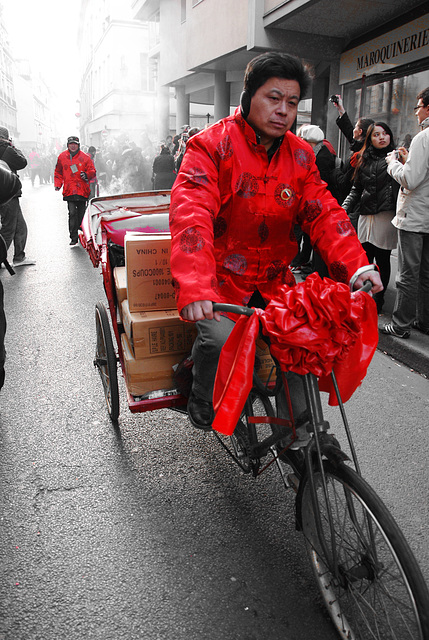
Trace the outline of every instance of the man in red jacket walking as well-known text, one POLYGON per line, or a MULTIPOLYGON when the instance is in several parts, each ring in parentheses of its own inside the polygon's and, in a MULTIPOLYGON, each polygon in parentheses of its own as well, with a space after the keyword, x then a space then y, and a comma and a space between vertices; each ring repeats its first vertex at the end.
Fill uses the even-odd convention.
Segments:
POLYGON ((91 157, 80 150, 80 144, 78 136, 70 136, 67 141, 67 150, 61 153, 58 157, 54 175, 54 186, 56 191, 60 190, 63 186, 63 200, 67 201, 68 206, 69 220, 70 246, 75 246, 78 242, 78 232, 87 204, 90 193, 90 182, 96 175, 96 171, 91 157))

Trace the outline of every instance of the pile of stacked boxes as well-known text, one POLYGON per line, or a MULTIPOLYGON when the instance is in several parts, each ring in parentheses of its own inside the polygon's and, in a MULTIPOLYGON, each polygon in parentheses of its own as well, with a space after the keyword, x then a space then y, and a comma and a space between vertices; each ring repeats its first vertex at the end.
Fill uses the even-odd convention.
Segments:
POLYGON ((174 388, 173 376, 176 366, 190 350, 196 334, 195 324, 181 321, 176 308, 174 292, 170 269, 170 234, 140 234, 127 232, 125 236, 125 267, 117 267, 113 270, 120 317, 124 330, 121 337, 127 387, 132 396, 141 397, 159 390, 170 390, 174 388))

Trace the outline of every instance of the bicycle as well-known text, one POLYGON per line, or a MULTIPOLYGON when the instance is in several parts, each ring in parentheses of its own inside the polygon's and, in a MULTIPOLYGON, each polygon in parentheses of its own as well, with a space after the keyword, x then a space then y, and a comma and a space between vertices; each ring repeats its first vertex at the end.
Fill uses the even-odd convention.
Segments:
MULTIPOLYGON (((429 592, 417 562, 397 524, 382 501, 362 476, 351 432, 334 373, 333 382, 351 454, 351 461, 334 436, 328 433, 330 426, 324 417, 317 376, 310 373, 303 376, 309 424, 310 440, 304 449, 289 449, 296 436, 295 423, 278 416, 279 399, 285 388, 285 375, 274 357, 275 371, 265 384, 253 373, 253 386, 235 430, 230 437, 212 432, 243 472, 258 476, 274 463, 278 467, 285 487, 295 492, 296 528, 303 532, 311 566, 325 605, 340 637, 345 640, 429 640, 429 592), (291 441, 284 447, 285 426, 290 428, 291 441), (291 468, 292 473, 286 473, 285 464, 291 468), (271 455, 271 460, 265 462, 266 455, 271 455)), ((216 303, 213 310, 251 316, 253 310, 246 307, 216 303)))

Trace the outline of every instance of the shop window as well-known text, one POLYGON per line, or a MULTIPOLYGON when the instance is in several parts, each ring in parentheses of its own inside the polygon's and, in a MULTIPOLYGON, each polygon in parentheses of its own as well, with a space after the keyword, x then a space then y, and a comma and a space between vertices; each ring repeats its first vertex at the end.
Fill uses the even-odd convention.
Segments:
MULTIPOLYGON (((344 88, 343 101, 348 114, 353 124, 361 117, 368 117, 375 121, 386 122, 393 132, 396 146, 407 144, 419 130, 418 124, 413 109, 416 103, 416 95, 423 89, 429 85, 429 68, 412 74, 393 77, 393 71, 390 78, 371 82, 371 78, 367 78, 365 87, 360 83, 352 83, 344 88)), ((349 152, 348 142, 341 136, 341 157, 346 157, 349 152)))

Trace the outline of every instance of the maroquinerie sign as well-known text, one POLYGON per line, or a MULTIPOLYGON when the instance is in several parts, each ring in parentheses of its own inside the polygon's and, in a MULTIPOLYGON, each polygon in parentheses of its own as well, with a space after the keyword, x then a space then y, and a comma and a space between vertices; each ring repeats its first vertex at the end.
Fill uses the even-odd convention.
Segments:
POLYGON ((362 45, 346 52, 341 56, 340 65, 340 74, 339 83, 343 84, 357 79, 364 75, 372 75, 405 64, 421 59, 429 55, 429 13, 420 18, 373 40, 369 41, 362 45))

